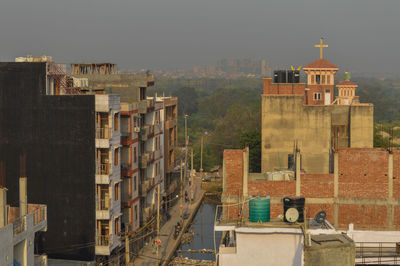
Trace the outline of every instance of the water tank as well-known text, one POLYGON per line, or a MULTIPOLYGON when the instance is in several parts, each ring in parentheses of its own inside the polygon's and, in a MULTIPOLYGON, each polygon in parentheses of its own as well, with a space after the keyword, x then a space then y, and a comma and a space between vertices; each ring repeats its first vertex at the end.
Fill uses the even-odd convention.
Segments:
POLYGON ((284 220, 285 222, 289 222, 286 218, 286 213, 290 208, 294 208, 297 209, 299 216, 297 222, 301 222, 300 223, 304 222, 304 214, 305 198, 303 197, 293 198, 289 197, 285 197, 283 198, 284 214, 284 220))
POLYGON ((275 70, 274 73, 274 83, 286 83, 287 81, 287 77, 286 77, 287 75, 286 70, 275 70))
POLYGON ((297 70, 288 70, 287 73, 287 77, 288 81, 286 82, 291 83, 299 83, 300 81, 300 72, 297 70))
POLYGON ((270 220, 270 197, 268 196, 266 197, 254 198, 250 200, 249 205, 249 217, 251 222, 269 222, 270 220))

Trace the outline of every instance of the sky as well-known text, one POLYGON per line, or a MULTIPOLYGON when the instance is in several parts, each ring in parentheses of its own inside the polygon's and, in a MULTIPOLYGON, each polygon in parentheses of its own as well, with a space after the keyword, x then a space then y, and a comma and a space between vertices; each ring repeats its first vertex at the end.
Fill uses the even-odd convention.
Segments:
POLYGON ((322 36, 329 46, 324 53, 327 59, 342 69, 364 72, 384 72, 399 73, 400 51, 400 0, 182 0, 0 0, 0 61, 13 61, 15 57, 28 55, 51 55, 55 61, 68 63, 73 62, 110 62, 118 64, 120 69, 161 69, 190 68, 196 65, 214 65, 219 58, 248 58, 269 60, 273 68, 286 68, 292 65, 304 65, 319 58, 319 49, 314 47, 322 36))

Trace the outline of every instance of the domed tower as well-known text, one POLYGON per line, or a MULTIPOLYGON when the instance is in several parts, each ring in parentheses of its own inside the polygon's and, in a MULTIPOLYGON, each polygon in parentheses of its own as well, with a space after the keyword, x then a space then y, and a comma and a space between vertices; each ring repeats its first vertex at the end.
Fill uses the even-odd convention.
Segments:
POLYGON ((323 58, 323 49, 329 46, 323 43, 323 38, 320 39, 320 44, 314 46, 320 48, 320 59, 317 60, 303 67, 303 69, 307 75, 307 85, 305 97, 306 99, 306 105, 328 105, 333 102, 334 90, 334 76, 339 69, 338 67, 323 58))
POLYGON ((354 103, 359 103, 359 101, 358 96, 355 95, 355 91, 358 86, 357 84, 351 81, 350 80, 350 74, 349 72, 345 72, 344 77, 344 81, 340 82, 336 86, 338 89, 338 96, 334 102, 340 105, 350 105, 354 103))

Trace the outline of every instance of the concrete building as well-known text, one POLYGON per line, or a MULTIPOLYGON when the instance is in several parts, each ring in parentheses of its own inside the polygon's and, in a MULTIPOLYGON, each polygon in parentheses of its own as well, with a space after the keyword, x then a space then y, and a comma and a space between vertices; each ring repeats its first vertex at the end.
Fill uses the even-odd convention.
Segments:
POLYGON ((353 241, 344 234, 339 233, 327 220, 321 224, 315 223, 312 218, 306 221, 307 225, 301 224, 292 224, 286 223, 278 219, 274 219, 268 222, 262 223, 253 223, 244 218, 242 222, 237 223, 232 221, 232 219, 224 219, 223 215, 219 217, 215 226, 215 231, 222 231, 222 236, 218 251, 218 262, 220 266, 231 265, 260 265, 265 266, 269 265, 273 266, 300 265, 310 266, 317 265, 343 265, 352 266, 355 262, 355 246, 353 241))
POLYGON ((307 83, 273 83, 271 78, 263 78, 262 111, 262 172, 266 172, 293 168, 294 149, 296 145, 302 150, 301 169, 308 173, 332 173, 333 150, 341 147, 364 148, 373 148, 373 105, 359 103, 352 89, 352 96, 346 94, 347 99, 343 98, 342 91, 349 91, 349 80, 338 84, 340 91, 339 98, 334 99, 334 76, 338 68, 326 60, 321 58, 303 67, 307 75, 307 83), (341 104, 345 102, 349 104, 341 104))
MULTIPOLYGON (((17 165, 18 155, 25 153, 29 159, 27 163, 27 172, 31 178, 28 180, 30 189, 28 193, 32 202, 46 203, 49 210, 48 220, 50 225, 47 231, 38 238, 39 250, 48 254, 49 258, 94 261, 97 256, 107 256, 115 252, 120 243, 118 235, 121 225, 121 205, 120 118, 120 103, 118 95, 84 95, 79 88, 69 86, 65 65, 46 60, 42 62, 0 63, 0 139, 1 159, 8 165, 17 165), (69 246, 78 247, 73 249, 61 248, 69 246)), ((14 205, 17 201, 19 173, 12 167, 7 167, 6 184, 9 189, 9 201, 14 205)))
POLYGON ((118 235, 121 230, 121 161, 120 144, 121 138, 120 127, 120 102, 119 95, 94 95, 95 99, 96 131, 95 147, 96 149, 96 173, 95 177, 96 185, 96 239, 95 254, 98 256, 109 256, 121 243, 118 235))
MULTIPOLYGON (((123 154, 122 155, 123 162, 122 166, 123 186, 123 219, 125 227, 129 225, 128 230, 133 233, 139 227, 155 217, 158 197, 157 192, 157 187, 160 183, 160 198, 166 195, 164 166, 166 158, 165 157, 164 140, 165 125, 164 100, 159 97, 147 97, 146 91, 148 86, 154 85, 154 75, 148 73, 138 74, 118 74, 114 73, 102 74, 89 72, 85 70, 87 72, 74 73, 74 78, 87 78, 89 82, 89 90, 102 91, 105 93, 116 93, 120 95, 121 99, 123 135, 121 141, 123 154), (139 218, 136 221, 136 212, 139 218), (135 148, 137 153, 135 158, 135 148)), ((175 115, 177 111, 173 102, 166 102, 170 109, 175 109, 175 115)), ((177 127, 172 122, 168 122, 169 129, 177 127)), ((138 241, 139 247, 144 244, 144 241, 138 241)), ((174 135, 176 139, 176 129, 174 135)), ((147 231, 142 231, 145 235, 147 231)), ((169 120, 173 119, 168 116, 169 120)))
POLYGON ((321 211, 326 211, 327 219, 332 222, 335 228, 345 233, 354 240, 357 249, 356 256, 356 261, 377 261, 386 257, 386 260, 399 260, 396 251, 396 244, 400 238, 399 201, 400 197, 398 176, 400 175, 400 149, 387 150, 375 148, 338 148, 334 154, 334 174, 324 174, 304 173, 300 168, 301 150, 297 150, 296 155, 294 178, 271 178, 263 173, 248 173, 248 150, 224 150, 224 165, 222 203, 237 206, 230 209, 230 217, 240 217, 240 213, 246 213, 240 203, 245 201, 251 196, 271 196, 271 217, 278 217, 282 212, 282 198, 286 196, 295 197, 305 197, 306 218, 311 218, 321 211))
POLYGON ((27 199, 26 190, 27 178, 20 178, 20 207, 10 207, 7 203, 6 197, 7 189, 5 188, 0 188, 0 265, 9 266, 28 266, 32 265, 47 266, 47 255, 35 255, 34 250, 37 243, 35 243, 35 233, 47 230, 47 212, 46 205, 38 204, 28 204, 27 199))
POLYGON ((139 158, 140 150, 139 151, 140 116, 138 112, 138 103, 124 103, 121 103, 121 162, 122 192, 122 204, 123 220, 124 226, 127 231, 136 231, 140 225, 140 196, 139 191, 140 181, 139 170, 140 162, 139 158))
POLYGON ((165 173, 164 184, 165 198, 167 201, 171 200, 175 191, 178 187, 177 179, 175 181, 173 172, 175 167, 175 155, 174 150, 177 144, 178 124, 178 99, 175 97, 157 97, 157 100, 163 102, 164 107, 161 112, 161 119, 163 120, 164 128, 164 146, 163 144, 164 152, 164 169, 165 173))

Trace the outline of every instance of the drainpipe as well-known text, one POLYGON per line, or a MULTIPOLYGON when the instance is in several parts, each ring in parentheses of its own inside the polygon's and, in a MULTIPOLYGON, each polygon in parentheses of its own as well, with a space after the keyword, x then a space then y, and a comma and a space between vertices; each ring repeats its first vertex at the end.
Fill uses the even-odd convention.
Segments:
POLYGON ((300 151, 297 147, 297 144, 296 146, 296 150, 295 159, 296 169, 295 173, 296 181, 296 196, 299 197, 301 196, 301 163, 300 165, 301 155, 300 151))
POLYGON ((22 217, 26 215, 27 213, 27 177, 20 177, 19 181, 19 185, 20 189, 19 192, 20 208, 20 217, 22 217))

